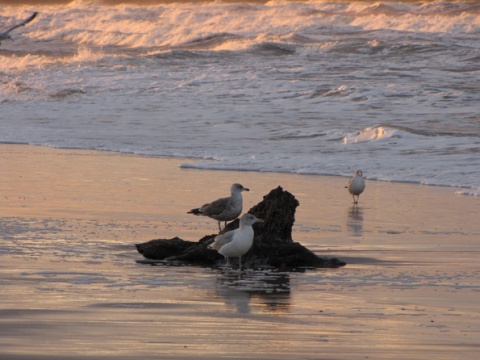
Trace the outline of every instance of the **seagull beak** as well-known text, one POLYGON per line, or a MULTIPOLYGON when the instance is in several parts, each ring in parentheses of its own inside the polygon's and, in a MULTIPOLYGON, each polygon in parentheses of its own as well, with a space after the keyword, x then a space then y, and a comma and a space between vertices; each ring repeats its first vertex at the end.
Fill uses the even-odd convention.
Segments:
POLYGON ((264 220, 260 219, 257 218, 256 221, 258 223, 264 223, 264 220))
POLYGON ((243 188, 244 191, 250 191, 250 189, 248 188, 243 188))

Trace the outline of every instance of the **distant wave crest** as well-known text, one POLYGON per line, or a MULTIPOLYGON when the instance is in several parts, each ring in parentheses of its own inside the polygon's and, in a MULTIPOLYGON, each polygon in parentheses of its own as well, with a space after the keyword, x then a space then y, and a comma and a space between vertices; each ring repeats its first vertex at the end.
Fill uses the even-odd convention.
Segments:
POLYGON ((371 141, 384 139, 391 138, 397 135, 399 130, 395 128, 384 126, 380 126, 370 127, 366 128, 358 132, 346 134, 343 139, 343 144, 349 144, 362 143, 371 141))
POLYGON ((343 144, 351 144, 362 143, 393 138, 403 138, 415 136, 428 137, 446 137, 469 138, 469 137, 478 138, 479 134, 477 133, 466 133, 444 132, 435 132, 431 131, 414 129, 400 126, 382 125, 371 126, 359 131, 345 134, 342 140, 343 144))
MULTIPOLYGON (((115 46, 135 48, 190 45, 211 47, 238 38, 251 39, 265 47, 273 45, 276 49, 292 51, 284 46, 276 46, 278 41, 265 39, 262 34, 271 38, 287 36, 293 31, 299 38, 290 38, 291 42, 304 39, 319 41, 318 36, 328 35, 333 27, 346 33, 378 30, 434 33, 438 32, 454 34, 462 33, 475 34, 480 32, 480 5, 469 2, 437 2, 421 4, 402 2, 394 4, 386 3, 350 2, 314 2, 285 4, 281 2, 269 2, 265 4, 245 5, 203 2, 201 7, 196 3, 157 3, 146 6, 129 6, 118 4, 111 7, 102 2, 93 2, 73 1, 67 7, 45 6, 38 6, 39 16, 34 23, 22 30, 25 37, 47 42, 68 41, 78 45, 99 46, 115 46)), ((25 15, 23 11, 7 8, 0 17, 0 22, 7 24, 14 17, 21 19, 25 15)))

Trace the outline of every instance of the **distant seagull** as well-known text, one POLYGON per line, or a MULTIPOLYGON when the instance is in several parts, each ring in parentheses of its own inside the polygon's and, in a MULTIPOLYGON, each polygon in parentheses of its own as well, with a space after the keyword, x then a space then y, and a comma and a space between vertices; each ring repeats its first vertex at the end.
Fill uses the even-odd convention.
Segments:
POLYGON ((361 193, 364 191, 365 187, 365 182, 363 176, 362 170, 356 170, 355 176, 351 179, 349 181, 346 187, 351 195, 352 195, 354 202, 354 204, 358 204, 358 200, 361 193))
POLYGON ((213 243, 209 245, 209 248, 213 249, 225 257, 228 265, 229 265, 229 257, 239 257, 239 271, 241 271, 241 258, 251 247, 253 243, 254 231, 252 225, 258 222, 263 222, 263 220, 256 218, 254 215, 246 213, 240 219, 240 224, 238 228, 216 236, 213 243))
POLYGON ((243 207, 242 191, 249 191, 249 189, 240 184, 236 183, 231 186, 231 196, 226 198, 221 198, 207 204, 205 204, 199 208, 193 209, 187 212, 196 215, 203 215, 214 219, 218 221, 219 231, 221 231, 221 227, 220 222, 222 221, 227 222, 236 219, 241 214, 243 207))
POLYGON ((26 19, 20 23, 12 27, 6 31, 2 33, 0 33, 0 42, 8 39, 13 41, 9 33, 19 27, 23 26, 27 24, 31 21, 37 16, 38 12, 34 12, 33 14, 26 19))

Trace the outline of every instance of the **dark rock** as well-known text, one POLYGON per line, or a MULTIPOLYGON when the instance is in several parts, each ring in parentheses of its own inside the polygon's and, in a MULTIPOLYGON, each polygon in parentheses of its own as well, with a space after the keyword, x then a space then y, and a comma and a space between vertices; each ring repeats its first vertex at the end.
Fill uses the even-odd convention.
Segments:
POLYGON ((161 260, 178 254, 185 251, 190 247, 197 244, 197 242, 186 241, 181 239, 177 237, 170 239, 161 239, 153 240, 140 244, 136 244, 137 251, 145 257, 150 259, 161 260))
MULTIPOLYGON (((335 258, 321 258, 297 242, 292 241, 292 229, 295 219, 295 211, 299 203, 292 194, 278 187, 265 196, 262 202, 251 208, 248 212, 263 220, 265 223, 258 223, 253 226, 255 234, 253 246, 242 258, 243 268, 273 267, 283 269, 292 269, 326 267, 334 268, 344 266, 345 263, 335 258)), ((216 234, 203 237, 197 242, 185 241, 179 238, 153 240, 136 245, 138 252, 148 259, 158 260, 164 262, 177 261, 206 266, 223 266, 226 260, 214 250, 208 249, 208 245, 212 242, 216 234)), ((226 225, 222 233, 238 228, 238 219, 226 225)))

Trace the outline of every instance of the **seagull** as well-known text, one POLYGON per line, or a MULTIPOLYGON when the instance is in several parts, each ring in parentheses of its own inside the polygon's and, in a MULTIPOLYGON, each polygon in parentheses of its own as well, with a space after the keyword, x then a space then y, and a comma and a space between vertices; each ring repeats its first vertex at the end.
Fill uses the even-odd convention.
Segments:
POLYGON ((6 31, 2 33, 0 33, 0 43, 1 45, 1 41, 6 40, 8 39, 13 41, 9 33, 19 27, 23 26, 27 24, 31 21, 37 16, 38 12, 34 12, 33 14, 26 19, 20 23, 12 27, 6 31))
POLYGON ((365 188, 365 184, 363 176, 362 170, 356 170, 355 175, 352 179, 350 179, 348 183, 345 187, 347 188, 349 192, 352 196, 354 201, 354 204, 358 204, 358 200, 360 195, 364 190, 365 188))
POLYGON ((241 258, 251 247, 253 243, 254 231, 252 225, 258 222, 262 223, 264 220, 256 218, 254 215, 246 213, 240 219, 240 224, 238 228, 216 236, 213 243, 208 246, 210 248, 215 250, 226 258, 227 266, 229 265, 229 257, 239 257, 239 271, 241 271, 241 258))
POLYGON ((205 204, 199 208, 193 209, 187 212, 196 215, 203 215, 214 219, 218 221, 219 231, 221 231, 221 227, 220 222, 222 221, 226 222, 237 218, 242 213, 242 203, 243 201, 241 191, 249 191, 249 189, 240 184, 236 183, 231 186, 231 196, 226 198, 221 198, 207 204, 205 204))

